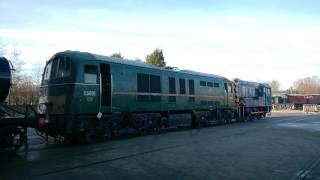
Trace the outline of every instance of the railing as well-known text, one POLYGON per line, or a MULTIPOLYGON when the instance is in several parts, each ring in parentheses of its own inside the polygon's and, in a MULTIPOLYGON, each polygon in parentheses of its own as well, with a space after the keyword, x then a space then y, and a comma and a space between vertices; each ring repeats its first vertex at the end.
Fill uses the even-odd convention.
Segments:
POLYGON ((272 110, 291 110, 295 109, 295 108, 294 104, 273 104, 272 106, 272 110))
POLYGON ((320 110, 320 105, 314 104, 303 104, 303 112, 309 113, 310 112, 319 112, 320 110))

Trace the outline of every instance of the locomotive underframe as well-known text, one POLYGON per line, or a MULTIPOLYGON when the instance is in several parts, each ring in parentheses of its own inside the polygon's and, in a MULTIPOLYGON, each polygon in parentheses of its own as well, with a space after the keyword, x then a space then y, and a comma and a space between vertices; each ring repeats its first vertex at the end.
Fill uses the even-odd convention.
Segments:
POLYGON ((89 142, 97 140, 100 137, 105 137, 110 138, 119 134, 122 130, 127 128, 136 130, 137 133, 142 135, 151 132, 169 128, 188 127, 195 128, 216 125, 220 125, 230 123, 234 121, 239 122, 250 120, 254 118, 259 119, 266 116, 270 109, 269 107, 256 107, 248 108, 243 106, 236 109, 229 108, 221 109, 202 110, 192 111, 169 111, 147 112, 122 113, 116 114, 103 114, 99 120, 96 114, 81 115, 73 116, 68 116, 68 119, 62 119, 67 116, 51 116, 45 127, 38 129, 47 133, 51 136, 56 136, 61 135, 72 141, 83 142, 89 142), (66 125, 66 121, 70 121, 70 118, 73 118, 72 131, 73 132, 67 131, 66 125))

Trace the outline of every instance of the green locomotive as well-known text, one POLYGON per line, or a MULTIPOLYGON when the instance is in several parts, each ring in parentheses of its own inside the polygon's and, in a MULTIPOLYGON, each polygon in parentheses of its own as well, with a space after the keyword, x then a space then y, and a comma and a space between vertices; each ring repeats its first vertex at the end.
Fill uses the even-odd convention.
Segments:
MULTIPOLYGON (((106 134, 110 137, 121 129, 127 127, 136 129, 140 133, 155 129, 184 126, 193 126, 213 124, 223 124, 233 119, 240 120, 244 119, 251 111, 242 112, 243 116, 239 115, 239 97, 236 92, 236 83, 220 76, 190 71, 184 71, 170 70, 153 66, 140 62, 108 57, 84 52, 66 51, 55 54, 47 63, 45 67, 40 91, 39 110, 43 117, 38 120, 41 125, 40 130, 45 132, 52 136, 60 135, 68 138, 80 140, 89 140, 94 137, 106 134)), ((265 114, 270 110, 260 108, 258 112, 265 114)))
MULTIPOLYGON (((0 103, 0 149, 11 150, 17 150, 24 144, 28 150, 27 128, 34 128, 42 133, 54 137, 62 136, 68 139, 83 142, 91 141, 103 135, 110 137, 128 128, 135 129, 142 134, 146 132, 167 128, 185 126, 190 127, 197 127, 215 124, 222 124, 234 121, 244 121, 255 118, 259 119, 269 113, 271 108, 271 88, 267 84, 237 80, 232 81, 220 76, 184 70, 179 71, 160 68, 139 62, 120 59, 83 52, 65 51, 56 54, 47 62, 43 73, 37 113, 30 104, 25 107, 25 112, 19 112, 0 103), (20 116, 15 116, 16 112, 20 116)), ((9 87, 8 83, 11 78, 11 70, 8 71, 8 64, 6 59, 0 58, 3 62, 0 67, 3 79, 0 83, 4 88, 0 95, 2 101, 7 97, 9 87)))

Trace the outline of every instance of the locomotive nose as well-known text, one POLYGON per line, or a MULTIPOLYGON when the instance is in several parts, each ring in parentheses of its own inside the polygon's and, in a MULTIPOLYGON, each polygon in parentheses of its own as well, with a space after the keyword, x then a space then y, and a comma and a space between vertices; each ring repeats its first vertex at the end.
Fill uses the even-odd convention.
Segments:
POLYGON ((0 103, 3 103, 8 95, 11 84, 11 68, 9 62, 6 58, 2 57, 0 57, 0 91, 0 103))

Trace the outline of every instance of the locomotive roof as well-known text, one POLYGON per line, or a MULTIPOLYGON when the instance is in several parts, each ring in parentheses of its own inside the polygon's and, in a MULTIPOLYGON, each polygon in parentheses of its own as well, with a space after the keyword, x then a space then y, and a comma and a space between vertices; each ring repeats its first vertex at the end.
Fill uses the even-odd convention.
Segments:
POLYGON ((175 72, 193 75, 209 77, 213 78, 226 79, 227 81, 227 78, 218 75, 210 74, 199 72, 188 70, 174 70, 162 68, 144 63, 144 62, 137 61, 124 59, 107 56, 90 53, 86 52, 72 51, 64 51, 66 52, 61 52, 56 54, 62 54, 66 53, 70 56, 76 55, 87 56, 85 59, 88 60, 100 60, 109 62, 113 63, 129 65, 134 66, 142 67, 146 68, 157 69, 163 71, 175 72), (90 57, 92 58, 87 58, 90 57))
POLYGON ((261 85, 271 88, 271 86, 269 84, 265 83, 254 82, 250 81, 245 81, 237 78, 233 80, 236 82, 240 82, 242 84, 253 85, 257 85, 255 86, 261 85))

